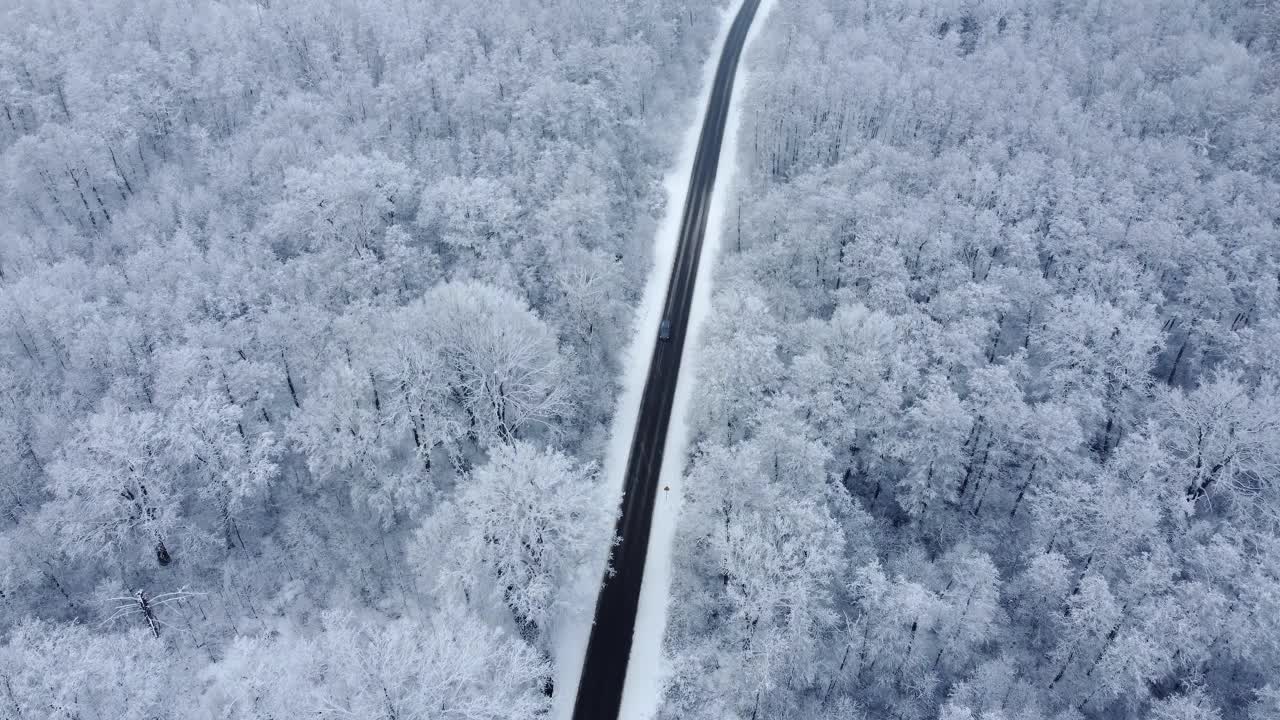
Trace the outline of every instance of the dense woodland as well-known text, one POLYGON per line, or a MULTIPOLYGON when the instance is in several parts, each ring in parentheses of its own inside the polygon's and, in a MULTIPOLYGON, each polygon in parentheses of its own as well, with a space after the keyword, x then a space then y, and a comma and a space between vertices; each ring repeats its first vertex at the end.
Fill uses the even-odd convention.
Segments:
MULTIPOLYGON (((663 196, 659 185, 717 24, 719 3, 678 0, 394 0, 8 0, 0 15, 0 718, 404 718, 520 720, 546 713, 558 621, 592 599, 572 596, 571 576, 608 538, 615 511, 599 475, 619 368, 663 196)), ((779 0, 745 65, 740 158, 697 375, 694 454, 686 478, 666 647, 673 666, 662 715, 673 720, 1120 720, 1277 720, 1280 712, 1280 21, 1274 1, 779 0)))
POLYGON ((664 716, 673 719, 840 720, 882 718, 954 720, 1128 718, 1195 720, 1280 718, 1280 298, 1280 6, 1266 0, 1137 0, 1130 2, 839 0, 781 0, 748 60, 737 178, 695 392, 697 448, 687 477, 666 646, 673 663, 664 716))
POLYGON ((545 713, 557 618, 579 598, 567 597, 571 573, 609 540, 615 499, 603 496, 598 467, 616 389, 617 353, 630 337, 631 311, 651 262, 649 247, 664 197, 660 183, 719 22, 719 3, 676 0, 394 0, 11 0, 0 7, 0 706, 0 719, 361 718, 523 720, 545 713))

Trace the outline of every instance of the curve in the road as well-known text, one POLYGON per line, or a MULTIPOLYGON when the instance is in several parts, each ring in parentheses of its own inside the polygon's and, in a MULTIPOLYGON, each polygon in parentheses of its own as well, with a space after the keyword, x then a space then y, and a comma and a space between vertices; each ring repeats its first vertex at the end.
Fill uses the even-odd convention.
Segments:
POLYGON ((619 543, 613 547, 610 564, 613 572, 605 576, 598 599, 573 713, 573 720, 613 720, 618 717, 631 647, 658 483, 706 225, 736 71, 746 37, 761 0, 746 0, 734 19, 720 57, 695 156, 674 264, 662 317, 670 321, 670 339, 656 341, 627 464, 621 513, 616 527, 619 543))

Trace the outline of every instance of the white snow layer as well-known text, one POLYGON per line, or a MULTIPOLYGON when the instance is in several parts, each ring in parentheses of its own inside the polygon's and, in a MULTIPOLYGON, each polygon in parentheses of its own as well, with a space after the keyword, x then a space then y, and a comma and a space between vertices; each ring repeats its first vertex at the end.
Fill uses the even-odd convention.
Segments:
MULTIPOLYGON (((700 330, 710 306, 711 278, 724 227, 726 199, 730 194, 737 165, 737 141, 740 117, 740 102, 747 84, 745 55, 776 0, 763 0, 747 37, 729 110, 691 309, 685 347, 659 481, 671 490, 658 492, 635 629, 619 720, 650 720, 660 707, 663 686, 671 668, 662 651, 671 574, 671 555, 689 443, 687 413, 698 361, 700 330)), ((635 336, 623 356, 623 377, 603 474, 612 498, 620 497, 641 398, 654 347, 679 236, 681 220, 699 138, 720 53, 742 0, 734 0, 721 17, 721 27, 703 70, 696 115, 685 134, 677 161, 664 180, 667 209, 654 237, 653 267, 635 315, 635 336)), ((577 596, 582 600, 562 612, 556 644, 555 685, 552 720, 570 720, 576 695, 600 581, 607 561, 608 548, 602 545, 599 556, 579 573, 577 596)))

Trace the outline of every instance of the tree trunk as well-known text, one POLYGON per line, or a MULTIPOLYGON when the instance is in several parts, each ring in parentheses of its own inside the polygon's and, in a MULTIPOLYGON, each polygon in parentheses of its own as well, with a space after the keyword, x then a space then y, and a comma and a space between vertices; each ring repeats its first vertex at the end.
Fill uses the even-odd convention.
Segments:
POLYGON ((159 565, 166 566, 170 564, 172 560, 171 556, 165 545, 162 538, 157 535, 155 549, 156 558, 159 565))
POLYGON ((15 718, 19 720, 23 720, 24 716, 13 691, 10 680, 9 675, 0 675, 0 680, 2 680, 5 688, 7 697, 13 709, 15 718))
POLYGON ((288 364, 283 351, 281 351, 281 357, 286 376, 287 386, 295 408, 300 409, 300 405, 296 391, 295 385, 292 379, 288 364))
POLYGON ((1074 656, 1074 648, 1068 655, 1062 667, 1049 684, 1048 689, 1052 690, 1058 681, 1060 681, 1068 669, 1074 656))
POLYGON ((1175 358, 1174 362, 1166 379, 1166 385, 1173 385, 1180 363, 1186 349, 1190 336, 1189 334, 1188 336, 1183 342, 1175 358))
POLYGON ((1010 518, 1014 517, 1027 490, 1032 481, 1038 463, 1037 459, 1033 464, 1029 472, 1027 479, 1020 488, 1014 504, 1009 515, 1010 518))

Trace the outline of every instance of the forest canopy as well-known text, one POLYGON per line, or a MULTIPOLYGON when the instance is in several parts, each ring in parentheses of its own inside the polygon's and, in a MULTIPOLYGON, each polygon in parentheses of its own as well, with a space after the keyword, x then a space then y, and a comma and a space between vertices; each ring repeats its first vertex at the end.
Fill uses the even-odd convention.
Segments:
POLYGON ((369 717, 526 720, 546 711, 561 615, 583 604, 569 580, 588 553, 607 546, 616 499, 603 494, 599 465, 617 386, 618 348, 625 346, 664 196, 660 181, 720 19, 719 3, 417 0, 13 0, 0 9, 0 655, 0 717, 196 718, 369 717))
POLYGON ((1140 2, 796 0, 779 3, 747 63, 739 163, 695 393, 698 433, 678 532, 667 648, 673 666, 663 717, 676 718, 1210 719, 1280 717, 1280 367, 1280 11, 1274 3, 1144 0, 1140 2))
MULTIPOLYGON (((519 720, 546 715, 566 616, 590 607, 573 578, 608 542, 617 506, 601 476, 620 367, 665 199, 662 185, 726 3, 677 0, 395 0, 9 0, 0 18, 0 718, 412 718, 519 720)), ((1280 717, 1280 45, 1280 10, 1270 0, 1085 2, 1050 0, 781 0, 766 18, 742 67, 737 158, 710 313, 696 351, 691 448, 673 561, 663 718, 686 720, 1273 720, 1280 717)))

